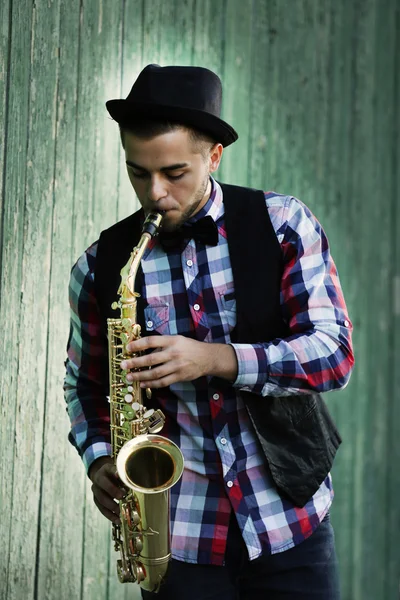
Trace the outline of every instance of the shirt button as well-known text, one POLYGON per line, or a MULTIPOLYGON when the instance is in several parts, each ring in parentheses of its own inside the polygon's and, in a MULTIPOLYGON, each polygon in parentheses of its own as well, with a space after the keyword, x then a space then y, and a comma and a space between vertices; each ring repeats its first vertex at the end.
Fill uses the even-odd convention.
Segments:
POLYGON ((221 441, 221 444, 225 445, 227 442, 226 438, 222 437, 220 441, 221 441))
POLYGON ((219 395, 220 394, 217 393, 213 394, 213 398, 214 400, 218 400, 219 399, 219 395))
POLYGON ((344 326, 347 327, 349 327, 350 324, 348 320, 345 320, 344 322, 344 326))
POLYGON ((153 327, 153 321, 149 320, 148 322, 147 320, 146 326, 147 324, 147 328, 149 328, 149 329, 153 327))
POLYGON ((196 303, 193 307, 195 311, 198 311, 200 309, 200 305, 196 303))
POLYGON ((193 261, 189 259, 189 260, 186 261, 187 266, 192 267, 193 265, 193 261))
POLYGON ((227 487, 231 488, 233 485, 233 483, 230 479, 227 483, 227 487))

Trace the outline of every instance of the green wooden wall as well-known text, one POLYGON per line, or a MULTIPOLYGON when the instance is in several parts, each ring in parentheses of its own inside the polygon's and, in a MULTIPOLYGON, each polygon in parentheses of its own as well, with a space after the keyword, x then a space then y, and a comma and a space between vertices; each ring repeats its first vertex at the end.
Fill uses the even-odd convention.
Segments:
POLYGON ((68 425, 62 390, 68 323, 67 287, 71 265, 103 228, 128 215, 137 207, 124 167, 117 126, 109 117, 104 104, 107 99, 125 97, 141 68, 150 62, 203 65, 216 71, 222 78, 225 92, 222 116, 238 130, 241 140, 226 150, 218 176, 221 180, 296 195, 311 208, 326 229, 353 323, 356 367, 348 388, 325 396, 344 438, 333 471, 336 494, 333 510, 344 600, 390 600, 399 599, 400 563, 399 533, 400 455, 400 330, 400 223, 399 196, 400 6, 396 0, 0 0, 0 106, 1 272, 0 353, 1 375, 0 598, 10 600, 107 600, 135 598, 132 586, 117 583, 109 526, 92 503, 90 486, 76 452, 67 441, 68 425))

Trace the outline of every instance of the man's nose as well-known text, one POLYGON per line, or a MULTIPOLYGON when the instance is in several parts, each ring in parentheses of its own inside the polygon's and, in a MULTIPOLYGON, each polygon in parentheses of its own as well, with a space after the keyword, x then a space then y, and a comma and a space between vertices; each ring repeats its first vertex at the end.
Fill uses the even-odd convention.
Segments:
POLYGON ((161 177, 157 176, 152 176, 149 184, 148 195, 148 199, 152 202, 156 202, 160 200, 166 196, 167 192, 165 182, 161 177))

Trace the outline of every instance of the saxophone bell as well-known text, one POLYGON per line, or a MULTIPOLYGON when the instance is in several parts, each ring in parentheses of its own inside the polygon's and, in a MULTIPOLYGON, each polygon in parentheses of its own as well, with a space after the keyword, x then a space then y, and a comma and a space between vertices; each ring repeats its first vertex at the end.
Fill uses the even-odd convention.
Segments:
POLYGON ((158 435, 151 434, 147 435, 140 435, 126 442, 118 454, 116 464, 119 476, 125 486, 137 493, 155 494, 169 490, 179 479, 183 470, 183 456, 177 445, 169 439, 158 435))

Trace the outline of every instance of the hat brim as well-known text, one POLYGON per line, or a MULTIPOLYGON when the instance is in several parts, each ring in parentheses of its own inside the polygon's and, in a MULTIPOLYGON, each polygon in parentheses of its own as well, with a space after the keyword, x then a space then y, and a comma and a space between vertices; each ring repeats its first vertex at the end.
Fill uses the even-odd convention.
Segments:
POLYGON ((168 119, 174 121, 193 127, 208 134, 214 139, 225 147, 227 147, 238 139, 238 134, 230 125, 221 119, 209 113, 200 110, 183 107, 172 106, 149 103, 144 104, 132 102, 122 99, 115 99, 106 102, 106 107, 112 118, 122 126, 129 127, 129 122, 135 121, 139 117, 148 117, 168 119))

